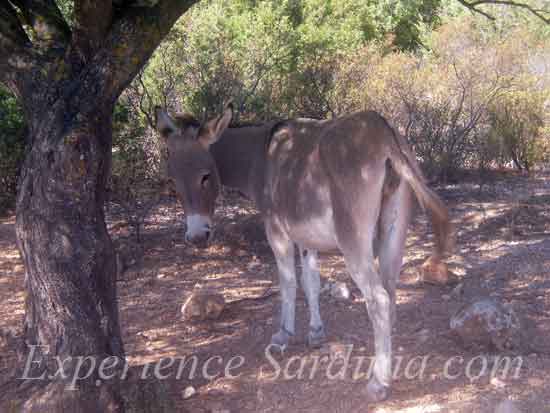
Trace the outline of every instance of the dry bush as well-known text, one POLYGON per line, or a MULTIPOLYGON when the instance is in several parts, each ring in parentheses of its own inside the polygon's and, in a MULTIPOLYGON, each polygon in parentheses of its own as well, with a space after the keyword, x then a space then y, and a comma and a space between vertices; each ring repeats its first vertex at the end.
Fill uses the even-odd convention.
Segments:
POLYGON ((432 37, 431 52, 422 54, 400 53, 388 53, 385 47, 370 45, 351 58, 341 62, 335 75, 335 91, 331 98, 343 112, 364 109, 377 110, 387 117, 413 145, 428 174, 441 180, 453 179, 453 175, 461 168, 484 168, 513 161, 518 168, 527 168, 545 159, 548 152, 548 113, 550 82, 540 80, 549 78, 550 69, 542 64, 549 49, 543 45, 537 46, 537 39, 520 29, 503 38, 496 36, 483 36, 470 19, 462 19, 441 27, 432 37))

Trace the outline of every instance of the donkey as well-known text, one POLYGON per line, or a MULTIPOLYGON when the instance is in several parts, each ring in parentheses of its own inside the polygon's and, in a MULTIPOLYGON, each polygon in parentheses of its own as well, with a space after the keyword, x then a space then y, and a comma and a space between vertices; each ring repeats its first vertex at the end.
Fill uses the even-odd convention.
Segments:
POLYGON ((375 357, 372 376, 367 385, 367 399, 374 402, 386 399, 389 395, 391 376, 391 333, 395 315, 395 290, 400 271, 414 194, 423 208, 429 211, 436 238, 433 260, 441 259, 450 247, 451 231, 447 209, 435 193, 427 187, 414 157, 404 139, 394 132, 385 119, 375 112, 359 112, 342 118, 329 120, 295 119, 255 127, 227 128, 233 116, 232 106, 228 105, 220 116, 202 125, 189 115, 173 118, 163 109, 156 109, 157 129, 167 142, 169 169, 187 216, 186 240, 203 247, 212 236, 212 216, 221 185, 235 187, 254 201, 261 212, 268 240, 276 259, 279 274, 281 298, 281 317, 279 330, 272 336, 271 343, 284 348, 295 333, 295 303, 296 295, 295 246, 299 249, 302 268, 302 282, 310 313, 308 341, 311 346, 319 346, 326 335, 319 311, 320 278, 317 262, 317 252, 338 249, 343 254, 348 271, 365 298, 375 337, 375 357))

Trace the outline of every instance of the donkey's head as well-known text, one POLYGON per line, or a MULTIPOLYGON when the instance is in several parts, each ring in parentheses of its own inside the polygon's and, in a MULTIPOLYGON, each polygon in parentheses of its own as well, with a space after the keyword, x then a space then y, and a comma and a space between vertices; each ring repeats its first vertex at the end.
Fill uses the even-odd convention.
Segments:
POLYGON ((176 190, 185 210, 187 223, 186 240, 198 246, 206 246, 212 234, 212 217, 216 200, 220 191, 220 179, 214 159, 209 151, 209 147, 218 140, 231 121, 233 112, 232 105, 228 104, 222 115, 209 121, 202 125, 190 115, 183 115, 172 117, 163 109, 156 107, 156 127, 162 137, 166 140, 168 149, 168 163, 169 173, 175 184, 176 190))

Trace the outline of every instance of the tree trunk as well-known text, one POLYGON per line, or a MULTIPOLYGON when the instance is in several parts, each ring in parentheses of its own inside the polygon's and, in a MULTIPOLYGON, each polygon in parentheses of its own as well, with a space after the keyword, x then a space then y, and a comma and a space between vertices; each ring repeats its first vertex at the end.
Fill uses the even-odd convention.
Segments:
POLYGON ((103 361, 110 360, 108 373, 112 378, 113 358, 124 356, 118 317, 115 254, 105 225, 103 207, 111 159, 112 112, 115 101, 145 63, 176 21, 197 0, 167 0, 146 2, 131 0, 122 2, 81 0, 74 2, 72 25, 66 21, 54 0, 39 1, 0 1, 0 82, 14 91, 22 103, 29 130, 30 150, 21 172, 17 205, 16 231, 18 244, 26 269, 26 303, 25 338, 29 353, 22 378, 41 378, 30 383, 46 383, 43 390, 24 403, 23 411, 50 412, 103 412, 124 410, 116 380, 102 385, 103 361), (86 368, 86 379, 72 380, 86 368))
POLYGON ((113 104, 109 102, 91 102, 45 96, 35 111, 26 110, 32 147, 23 167, 17 203, 17 216, 16 227, 18 244, 26 269, 26 300, 25 341, 33 360, 30 370, 23 373, 28 377, 44 377, 44 383, 49 383, 42 394, 29 400, 25 405, 24 411, 84 411, 88 412, 121 411, 122 406, 114 386, 103 386, 95 368, 86 380, 73 380, 88 373, 88 366, 79 365, 78 356, 92 356, 96 367, 109 356, 124 357, 118 314, 116 287, 116 262, 113 247, 105 225, 103 207, 106 194, 105 184, 110 170, 113 104), (59 375, 59 360, 63 361, 63 371, 66 377, 59 375), (65 390, 71 383, 76 385, 76 391, 65 390))

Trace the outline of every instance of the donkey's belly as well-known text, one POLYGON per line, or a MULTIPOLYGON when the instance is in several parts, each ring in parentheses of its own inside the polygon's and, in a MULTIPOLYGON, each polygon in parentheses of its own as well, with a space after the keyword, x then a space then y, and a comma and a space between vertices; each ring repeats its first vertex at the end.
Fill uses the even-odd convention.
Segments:
POLYGON ((295 220, 287 220, 287 230, 289 235, 293 241, 305 249, 310 249, 320 251, 326 251, 333 250, 337 248, 333 219, 333 213, 332 208, 328 208, 320 214, 307 214, 295 220))

